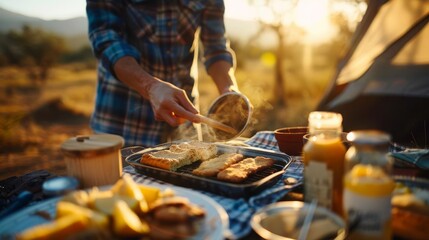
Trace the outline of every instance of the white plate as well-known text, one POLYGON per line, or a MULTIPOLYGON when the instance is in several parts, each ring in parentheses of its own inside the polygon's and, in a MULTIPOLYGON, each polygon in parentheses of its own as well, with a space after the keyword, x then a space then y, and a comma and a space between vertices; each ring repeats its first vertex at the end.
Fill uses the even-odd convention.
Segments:
MULTIPOLYGON (((173 186, 167 186, 155 184, 144 184, 149 185, 162 189, 170 188, 174 190, 177 196, 187 197, 191 203, 195 204, 205 209, 206 215, 203 229, 194 237, 191 239, 203 239, 220 240, 225 238, 229 231, 229 221, 227 213, 220 205, 210 198, 200 193, 184 188, 173 186)), ((36 225, 48 222, 49 221, 35 214, 37 212, 43 211, 48 213, 53 217, 55 214, 56 204, 60 198, 53 198, 55 199, 50 199, 21 210, 3 219, 0 219, 0 239, 14 239, 14 235, 28 228, 36 225)))

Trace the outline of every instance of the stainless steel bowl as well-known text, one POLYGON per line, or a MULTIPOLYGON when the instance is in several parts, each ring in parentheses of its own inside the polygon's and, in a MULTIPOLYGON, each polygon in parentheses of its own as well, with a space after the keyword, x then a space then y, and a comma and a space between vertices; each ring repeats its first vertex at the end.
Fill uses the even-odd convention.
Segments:
MULTIPOLYGON (((285 240, 298 239, 305 217, 309 211, 310 204, 298 201, 286 201, 282 202, 274 203, 263 208, 256 213, 254 215, 251 220, 251 225, 254 231, 262 238, 270 240, 285 240)), ((316 207, 314 213, 307 235, 307 239, 333 239, 344 232, 345 224, 342 218, 325 208, 321 207, 316 207)))
POLYGON ((226 141, 231 140, 241 135, 249 124, 251 119, 253 108, 248 98, 244 95, 240 93, 233 92, 229 92, 219 96, 217 99, 215 99, 209 108, 207 115, 210 118, 222 123, 235 129, 237 133, 231 133, 208 127, 210 131, 206 131, 203 137, 204 141, 208 141, 212 142, 219 141, 226 141))

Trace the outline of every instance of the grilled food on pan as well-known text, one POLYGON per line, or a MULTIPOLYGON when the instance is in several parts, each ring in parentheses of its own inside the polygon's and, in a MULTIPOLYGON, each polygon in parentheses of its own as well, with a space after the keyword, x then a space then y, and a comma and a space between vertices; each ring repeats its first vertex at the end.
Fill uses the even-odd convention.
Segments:
POLYGON ((169 150, 163 150, 151 153, 144 154, 141 159, 141 163, 160 168, 168 170, 174 171, 183 166, 190 164, 196 160, 196 155, 194 150, 188 149, 189 150, 184 150, 180 152, 176 152, 169 150))
POLYGON ((206 143, 197 141, 190 141, 192 142, 176 144, 171 145, 169 149, 160 151, 147 153, 142 155, 140 162, 152 166, 157 167, 168 170, 175 171, 179 168, 183 166, 191 164, 196 161, 201 160, 206 160, 213 157, 217 153, 217 149, 216 145, 210 143, 206 143))
POLYGON ((178 144, 174 144, 170 146, 170 150, 175 152, 187 150, 194 150, 194 151, 196 155, 196 159, 204 161, 213 158, 217 153, 217 148, 215 144, 203 142, 195 140, 193 141, 180 143, 178 144))
POLYGON ((244 158, 242 154, 232 153, 226 153, 219 155, 219 156, 203 162, 199 165, 199 167, 193 170, 192 173, 196 175, 210 177, 216 176, 219 172, 236 163, 240 161, 244 158))
POLYGON ((273 165, 274 161, 273 159, 259 156, 253 158, 247 158, 235 164, 234 164, 218 173, 217 176, 218 179, 230 182, 238 183, 244 181, 248 177, 254 173, 261 170, 269 167, 273 165))
POLYGON ((216 156, 217 148, 215 144, 196 141, 191 141, 178 144, 173 144, 167 149, 143 154, 140 160, 141 163, 148 165, 172 171, 175 171, 179 168, 193 163, 197 161, 201 161, 200 165, 192 171, 192 174, 207 177, 215 177, 219 180, 236 183, 242 182, 250 176, 255 173, 266 168, 273 166, 274 160, 270 158, 259 156, 243 159, 246 157, 238 153, 224 153, 216 156))

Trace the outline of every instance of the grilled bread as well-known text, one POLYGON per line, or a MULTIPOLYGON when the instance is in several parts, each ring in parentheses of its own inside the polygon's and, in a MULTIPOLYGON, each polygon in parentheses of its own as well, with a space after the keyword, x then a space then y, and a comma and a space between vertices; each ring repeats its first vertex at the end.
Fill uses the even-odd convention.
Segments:
POLYGON ((244 158, 242 154, 232 153, 224 153, 219 156, 206 161, 202 162, 198 168, 194 169, 192 173, 196 175, 208 177, 212 177, 217 175, 219 172, 236 163, 240 161, 244 158))
POLYGON ((194 150, 188 149, 189 150, 178 151, 164 150, 143 154, 142 158, 141 158, 140 162, 144 164, 168 170, 175 171, 182 166, 190 164, 196 160, 196 155, 194 150))
POLYGON ((170 146, 170 150, 173 151, 180 151, 187 150, 191 149, 195 151, 196 156, 197 160, 201 160, 204 161, 214 157, 217 153, 217 149, 216 145, 212 143, 208 143, 195 140, 192 140, 194 141, 179 143, 181 144, 174 144, 170 146))
POLYGON ((169 149, 143 154, 140 162, 144 164, 168 170, 175 171, 179 168, 183 166, 191 164, 196 161, 201 160, 206 160, 215 156, 217 152, 217 148, 215 144, 210 143, 206 143, 198 141, 191 141, 189 142, 185 142, 178 144, 172 144, 169 149))
POLYGON ((271 166, 274 164, 274 159, 258 156, 254 158, 247 158, 239 162, 234 164, 227 168, 221 171, 217 174, 217 178, 220 180, 236 183, 242 182, 252 174, 256 172, 271 166))

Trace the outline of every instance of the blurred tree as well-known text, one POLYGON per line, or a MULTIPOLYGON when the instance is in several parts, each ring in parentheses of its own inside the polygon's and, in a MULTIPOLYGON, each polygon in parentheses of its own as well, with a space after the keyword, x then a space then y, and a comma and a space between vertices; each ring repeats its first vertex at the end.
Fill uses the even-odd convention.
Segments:
POLYGON ((6 57, 6 63, 22 67, 27 71, 29 78, 34 80, 40 83, 44 83, 47 78, 50 69, 59 61, 60 57, 66 50, 65 42, 63 38, 54 34, 46 32, 45 31, 27 26, 23 26, 20 32, 17 32, 12 30, 1 36, 0 47, 0 52, 6 57))
MULTIPOLYGON (((284 64, 285 58, 289 57, 297 49, 286 48, 286 42, 292 39, 303 39, 309 32, 301 27, 296 23, 296 19, 299 5, 304 0, 247 0, 249 5, 253 5, 258 13, 257 18, 261 27, 251 41, 255 41, 263 35, 267 31, 273 32, 277 38, 277 48, 275 51, 276 58, 275 67, 275 82, 274 93, 272 102, 274 107, 287 107, 287 80, 284 71, 285 67, 284 64)), ((350 38, 357 23, 363 15, 362 6, 366 4, 366 0, 329 0, 329 13, 331 17, 330 21, 338 28, 338 35, 330 46, 336 46, 331 53, 332 59, 338 60, 341 54, 350 38), (354 9, 353 16, 349 16, 350 12, 345 12, 346 5, 351 7, 347 9, 354 9)), ((299 53, 301 58, 306 56, 305 53, 299 53)), ((306 1, 306 6, 309 7, 309 1, 306 1)), ((303 48, 300 45, 299 49, 303 48)))
POLYGON ((83 62, 84 63, 92 63, 96 62, 96 59, 89 44, 84 46, 77 50, 67 52, 67 53, 62 56, 61 61, 63 63, 83 62))
POLYGON ((275 0, 272 1, 268 0, 261 1, 253 0, 248 0, 249 4, 257 6, 260 10, 260 13, 257 17, 261 27, 254 37, 250 41, 254 41, 261 37, 266 31, 273 31, 277 38, 277 48, 275 51, 276 58, 275 65, 275 84, 273 97, 274 97, 273 101, 274 107, 282 107, 286 106, 286 99, 284 96, 286 82, 283 69, 283 63, 285 56, 285 50, 286 36, 285 23, 284 19, 286 15, 291 15, 291 13, 296 7, 298 0, 283 1, 275 0), (282 8, 279 8, 280 4, 282 8))
POLYGON ((8 59, 6 55, 6 47, 5 49, 6 43, 5 34, 1 33, 0 34, 0 67, 2 67, 8 65, 9 63, 8 59))

